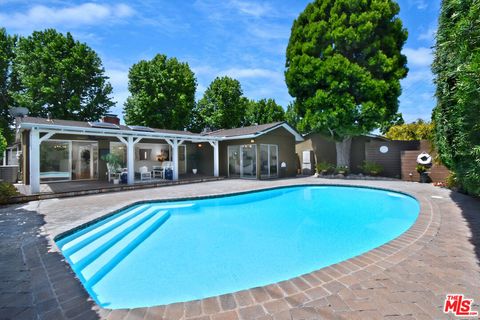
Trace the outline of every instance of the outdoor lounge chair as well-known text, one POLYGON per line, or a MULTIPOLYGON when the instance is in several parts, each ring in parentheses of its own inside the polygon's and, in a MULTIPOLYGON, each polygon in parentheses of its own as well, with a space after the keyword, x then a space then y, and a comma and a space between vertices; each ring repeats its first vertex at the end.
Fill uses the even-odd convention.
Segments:
POLYGON ((141 181, 145 180, 149 180, 152 179, 152 175, 151 171, 148 170, 148 167, 144 166, 143 166, 139 168, 140 175, 140 179, 141 181))

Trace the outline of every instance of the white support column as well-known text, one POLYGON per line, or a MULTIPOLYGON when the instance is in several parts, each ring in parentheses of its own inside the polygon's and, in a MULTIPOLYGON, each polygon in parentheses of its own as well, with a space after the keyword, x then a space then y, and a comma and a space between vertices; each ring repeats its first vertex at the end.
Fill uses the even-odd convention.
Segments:
MULTIPOLYGON (((3 166, 6 166, 7 153, 6 150, 4 150, 3 155, 3 166)), ((11 152, 13 152, 12 150, 11 152)))
POLYGON ((40 134, 38 130, 33 127, 30 132, 29 151, 29 163, 30 169, 29 173, 30 191, 33 195, 40 192, 40 142, 41 144, 40 138, 40 134))
POLYGON ((214 176, 217 177, 219 176, 219 142, 217 141, 209 141, 210 145, 213 147, 214 151, 214 176))
POLYGON ((178 180, 179 176, 178 171, 179 167, 178 162, 178 149, 179 143, 178 139, 173 139, 172 154, 173 152, 173 180, 178 180))
POLYGON ((135 174, 134 169, 134 147, 135 143, 134 142, 133 137, 129 136, 127 139, 127 182, 129 185, 133 185, 134 183, 135 174))
POLYGON ((178 159, 178 147, 182 142, 183 144, 184 140, 180 140, 180 141, 176 138, 171 139, 165 138, 165 140, 172 148, 172 152, 173 172, 173 180, 178 180, 179 176, 178 172, 179 168, 178 159))

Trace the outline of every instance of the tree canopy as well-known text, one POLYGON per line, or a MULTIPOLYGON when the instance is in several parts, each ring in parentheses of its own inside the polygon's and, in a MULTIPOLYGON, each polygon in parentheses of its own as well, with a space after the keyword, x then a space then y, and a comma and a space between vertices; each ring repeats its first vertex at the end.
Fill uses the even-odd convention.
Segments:
POLYGON ((108 82, 100 59, 94 51, 85 44, 75 40, 69 32, 65 36, 53 29, 48 29, 44 31, 35 31, 31 36, 19 39, 15 51, 15 57, 13 63, 13 75, 18 78, 20 88, 11 93, 15 103, 29 109, 30 115, 46 117, 49 112, 55 118, 74 120, 96 120, 106 113, 114 104, 109 96, 112 92, 112 87, 108 82))
POLYGON ((130 68, 129 75, 129 90, 131 95, 126 100, 124 109, 125 123, 130 124, 141 125, 169 129, 182 130, 188 126, 190 122, 191 112, 195 105, 195 92, 197 84, 195 76, 187 63, 180 62, 175 58, 168 58, 164 55, 159 54, 149 61, 143 60, 135 64, 130 68))
POLYGON ((258 101, 249 101, 246 112, 245 125, 263 124, 281 121, 285 121, 285 111, 281 106, 276 103, 274 99, 262 99, 258 101))
POLYGON ((300 132, 328 132, 334 139, 341 140, 347 137, 367 133, 393 119, 398 109, 398 98, 401 92, 400 80, 407 75, 406 57, 400 53, 407 38, 407 33, 398 17, 399 7, 397 3, 391 0, 354 1, 346 0, 316 0, 308 5, 298 18, 294 21, 286 55, 286 82, 290 93, 295 99, 295 110, 301 119, 298 125, 300 132))
POLYGON ((4 28, 0 28, 0 130, 3 130, 3 134, 6 138, 6 140, 12 142, 13 138, 13 133, 10 127, 13 122, 13 120, 9 112, 9 108, 13 107, 14 103, 12 98, 11 91, 15 89, 15 82, 12 76, 12 67, 14 56, 14 50, 17 39, 17 37, 8 35, 4 28))
POLYGON ((0 128, 0 158, 3 157, 3 153, 5 150, 7 146, 7 141, 4 136, 3 134, 3 130, 4 129, 0 128))
POLYGON ((473 0, 458 1, 454 0, 443 0, 441 10, 435 48, 435 56, 432 68, 435 76, 437 104, 434 109, 432 118, 435 124, 435 140, 442 161, 449 169, 454 171, 464 190, 473 194, 480 195, 480 53, 480 2, 473 0))
POLYGON ((196 111, 196 122, 194 126, 197 130, 207 127, 214 129, 222 128, 225 129, 239 127, 244 124, 248 100, 244 97, 240 82, 237 80, 226 76, 215 78, 206 90, 202 98, 197 104, 196 111))
POLYGON ((434 127, 432 123, 423 121, 421 118, 416 121, 411 123, 391 126, 385 135, 387 139, 396 140, 431 140, 433 137, 433 129, 434 127))

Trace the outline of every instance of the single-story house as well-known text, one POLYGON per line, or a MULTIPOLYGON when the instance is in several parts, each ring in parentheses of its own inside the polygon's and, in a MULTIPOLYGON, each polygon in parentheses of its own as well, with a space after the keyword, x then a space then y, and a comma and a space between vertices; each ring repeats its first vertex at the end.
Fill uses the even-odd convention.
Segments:
POLYGON ((296 172, 295 144, 303 140, 302 136, 285 122, 281 122, 201 133, 122 125, 116 115, 106 115, 101 121, 87 122, 31 117, 21 117, 16 119, 17 138, 21 144, 20 163, 22 175, 22 183, 30 186, 30 193, 39 193, 41 183, 77 180, 107 180, 111 178, 103 157, 109 153, 117 155, 126 174, 128 184, 134 184, 136 179, 165 177, 165 168, 171 170, 173 180, 178 180, 180 175, 195 171, 203 175, 235 177, 253 179, 266 179, 282 176, 295 176, 296 172))

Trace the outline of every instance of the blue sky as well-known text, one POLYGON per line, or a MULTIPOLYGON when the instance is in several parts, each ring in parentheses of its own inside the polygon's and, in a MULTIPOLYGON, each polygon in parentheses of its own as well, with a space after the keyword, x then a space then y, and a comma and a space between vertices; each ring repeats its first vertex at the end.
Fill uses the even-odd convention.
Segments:
MULTIPOLYGON (((8 32, 26 35, 37 29, 54 28, 62 32, 70 31, 76 39, 85 42, 99 53, 112 85, 117 106, 111 111, 121 115, 124 101, 128 95, 128 68, 141 59, 150 59, 159 52, 189 63, 198 79, 197 98, 201 97, 205 89, 216 76, 228 75, 239 80, 246 96, 253 99, 272 98, 285 107, 292 99, 289 95, 284 80, 285 51, 293 21, 309 2, 302 0, 271 1, 243 0, 148 1, 123 2, 119 1, 104 2, 0 0, 0 26, 6 27, 8 32)), ((403 94, 400 98, 400 110, 408 122, 421 118, 428 120, 435 102, 430 67, 440 0, 400 0, 400 16, 409 32, 409 38, 403 50, 408 58, 409 76, 402 81, 403 94)))

